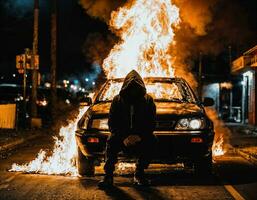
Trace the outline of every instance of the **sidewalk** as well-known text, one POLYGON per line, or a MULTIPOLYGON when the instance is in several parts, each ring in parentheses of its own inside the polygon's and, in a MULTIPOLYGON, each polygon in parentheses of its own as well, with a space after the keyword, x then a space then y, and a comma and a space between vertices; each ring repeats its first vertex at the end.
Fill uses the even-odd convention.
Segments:
POLYGON ((37 137, 38 137, 43 134, 43 130, 23 130, 19 131, 11 130, 0 129, 0 154, 7 151, 14 149, 18 146, 23 144, 24 143, 37 137))
POLYGON ((231 130, 230 144, 234 147, 237 152, 238 153, 245 158, 254 163, 257 164, 257 127, 250 125, 234 123, 226 123, 227 127, 231 130))

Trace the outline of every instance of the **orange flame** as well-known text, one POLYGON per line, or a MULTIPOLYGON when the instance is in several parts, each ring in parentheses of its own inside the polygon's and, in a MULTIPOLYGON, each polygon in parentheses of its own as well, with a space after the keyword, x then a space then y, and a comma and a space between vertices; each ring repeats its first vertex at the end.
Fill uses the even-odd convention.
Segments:
POLYGON ((143 77, 150 76, 166 76, 170 77, 174 76, 174 71, 172 67, 172 57, 167 52, 173 40, 174 33, 172 27, 173 25, 177 25, 179 21, 179 9, 168 0, 138 0, 136 1, 130 1, 116 11, 112 12, 110 23, 111 28, 120 36, 121 40, 119 43, 115 45, 108 56, 103 63, 103 68, 108 78, 121 77, 125 77, 127 73, 134 69, 143 77))
POLYGON ((41 150, 40 151, 37 156, 36 159, 27 164, 21 165, 14 163, 9 171, 20 171, 32 173, 53 174, 68 174, 74 176, 78 175, 77 167, 76 166, 75 159, 77 155, 77 150, 75 138, 75 134, 76 126, 78 121, 86 111, 88 107, 83 107, 85 108, 81 108, 77 117, 75 120, 65 127, 61 127, 59 134, 61 136, 61 140, 54 136, 55 142, 53 153, 50 157, 47 157, 45 151, 41 150))
POLYGON ((225 154, 226 152, 224 148, 224 140, 222 136, 220 137, 215 139, 214 141, 213 148, 212 146, 213 151, 212 153, 214 157, 221 156, 225 154))
POLYGON ((215 157, 224 155, 226 152, 226 145, 228 141, 228 139, 230 135, 231 134, 229 129, 226 126, 223 121, 219 119, 218 115, 214 109, 212 108, 206 108, 206 112, 209 118, 213 121, 215 134, 214 140, 212 148, 213 156, 215 157))

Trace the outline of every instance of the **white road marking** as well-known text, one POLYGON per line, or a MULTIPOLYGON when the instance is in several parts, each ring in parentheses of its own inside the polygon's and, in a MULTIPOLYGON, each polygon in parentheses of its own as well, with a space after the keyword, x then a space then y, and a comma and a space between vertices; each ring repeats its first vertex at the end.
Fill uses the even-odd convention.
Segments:
POLYGON ((231 185, 224 185, 225 189, 232 195, 235 200, 245 200, 245 198, 243 198, 235 188, 231 185))

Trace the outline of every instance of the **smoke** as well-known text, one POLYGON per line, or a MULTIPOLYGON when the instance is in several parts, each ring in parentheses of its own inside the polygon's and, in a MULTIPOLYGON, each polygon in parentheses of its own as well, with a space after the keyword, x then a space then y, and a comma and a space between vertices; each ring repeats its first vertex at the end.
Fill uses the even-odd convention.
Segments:
POLYGON ((87 38, 83 45, 82 50, 85 56, 87 61, 91 63, 95 63, 101 66, 103 62, 103 59, 106 58, 112 48, 117 41, 117 39, 114 35, 110 34, 105 34, 105 35, 98 32, 94 32, 96 33, 90 33, 87 38))
MULTIPOLYGON (((180 12, 181 22, 179 26, 175 28, 175 44, 171 48, 171 54, 176 57, 174 59, 174 64, 176 76, 182 76, 189 82, 193 88, 197 88, 197 82, 191 72, 194 66, 194 62, 199 60, 200 51, 204 56, 216 56, 225 51, 230 46, 232 46, 232 51, 239 47, 243 47, 243 48, 255 45, 256 39, 256 30, 254 31, 252 27, 249 18, 250 15, 255 12, 251 5, 250 1, 248 1, 249 5, 242 5, 247 3, 242 1, 236 0, 190 0, 190 2, 186 0, 173 0, 176 5, 180 8, 180 12)), ((216 66, 218 72, 220 66, 216 66)), ((206 69, 208 66, 204 66, 206 69)))
POLYGON ((194 58, 201 52, 205 54, 216 55, 223 51, 228 45, 248 43, 252 41, 256 42, 256 31, 251 30, 251 25, 249 21, 249 18, 251 10, 248 10, 242 6, 251 7, 251 4, 255 5, 255 9, 257 4, 250 3, 248 4, 238 0, 231 1, 233 0, 190 0, 190 4, 187 0, 174 0, 174 2, 180 9, 180 14, 181 20, 180 27, 175 31, 177 52, 180 52, 181 47, 183 51, 187 53, 183 56, 186 58, 189 57, 194 58), (234 16, 236 12, 237 17, 234 16), (187 47, 190 50, 186 50, 187 47))
POLYGON ((79 2, 81 6, 85 9, 86 13, 91 16, 94 17, 98 18, 108 23, 109 20, 111 15, 111 12, 121 6, 125 1, 125 0, 114 1, 112 0, 80 0, 79 2))
MULTIPOLYGON (((97 63, 94 62, 92 65, 91 70, 88 74, 87 72, 87 75, 85 79, 86 82, 89 83, 97 82, 97 81, 99 78, 99 76, 102 72, 101 66, 97 63)), ((89 88, 93 85, 87 84, 86 83, 86 88, 89 88)))
POLYGON ((118 39, 114 35, 110 33, 108 34, 104 34, 97 32, 93 33, 90 33, 84 43, 82 47, 83 54, 84 54, 87 61, 87 62, 92 63, 91 71, 88 74, 87 72, 88 82, 97 82, 97 84, 103 82, 105 76, 103 70, 102 72, 102 67, 103 61, 108 55, 111 50, 118 39))
POLYGON ((208 25, 212 20, 212 12, 211 10, 217 1, 218 0, 207 0, 209 1, 203 0, 190 0, 190 2, 187 0, 176 0, 172 1, 180 8, 180 16, 183 22, 189 24, 191 28, 193 28, 194 31, 196 35, 205 35, 207 34, 206 25, 208 25))
POLYGON ((175 28, 175 38, 176 43, 171 48, 171 54, 175 56, 173 61, 175 70, 175 75, 180 77, 184 77, 190 84, 195 91, 198 85, 196 78, 192 72, 193 60, 198 59, 199 53, 204 51, 199 44, 199 38, 208 35, 208 26, 212 21, 213 13, 212 15, 212 10, 217 1, 218 0, 208 0, 210 1, 202 0, 192 0, 189 2, 186 0, 174 0, 174 4, 178 6, 180 10, 180 14, 181 20, 180 26, 175 28))
POLYGON ((7 13, 8 13, 17 17, 23 17, 27 14, 33 11, 34 1, 32 0, 7 0, 3 3, 7 13))

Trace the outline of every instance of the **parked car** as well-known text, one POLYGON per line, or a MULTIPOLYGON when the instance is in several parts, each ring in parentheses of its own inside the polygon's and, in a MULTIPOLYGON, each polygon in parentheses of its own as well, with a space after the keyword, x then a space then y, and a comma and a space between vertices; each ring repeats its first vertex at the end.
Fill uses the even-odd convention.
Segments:
MULTIPOLYGON (((207 116, 203 106, 211 106, 215 102, 210 98, 205 98, 204 102, 200 102, 196 97, 193 91, 185 80, 181 78, 145 78, 144 81, 148 92, 154 99, 157 110, 156 127, 154 133, 158 139, 158 146, 154 153, 152 163, 183 163, 194 168, 198 172, 210 172, 212 167, 212 147, 214 136, 213 123, 207 116)), ((110 134, 108 127, 108 115, 112 99, 119 91, 123 83, 123 79, 109 79, 103 86, 95 98, 92 104, 79 121, 77 127, 76 134, 76 138, 78 149, 78 157, 77 162, 78 170, 81 175, 94 175, 95 166, 104 160, 104 155, 106 146, 106 142, 110 134)), ((121 152, 118 158, 123 161, 133 161, 128 156, 121 152)))
POLYGON ((22 86, 14 84, 0 84, 0 103, 17 103, 21 101, 23 101, 23 90, 22 86))
MULTIPOLYGON (((13 84, 0 84, 0 103, 12 103, 17 104, 19 117, 20 119, 24 117, 28 118, 30 116, 31 102, 31 86, 26 87, 26 113, 24 107, 23 88, 21 85, 13 84)), ((36 100, 38 115, 40 117, 45 121, 48 121, 52 119, 49 117, 51 114, 51 90, 48 88, 40 87, 40 85, 37 89, 37 102, 36 100)), ((66 90, 62 88, 57 88, 57 97, 58 105, 64 106, 62 105, 68 106, 74 103, 74 98, 73 98, 71 93, 66 90)))

